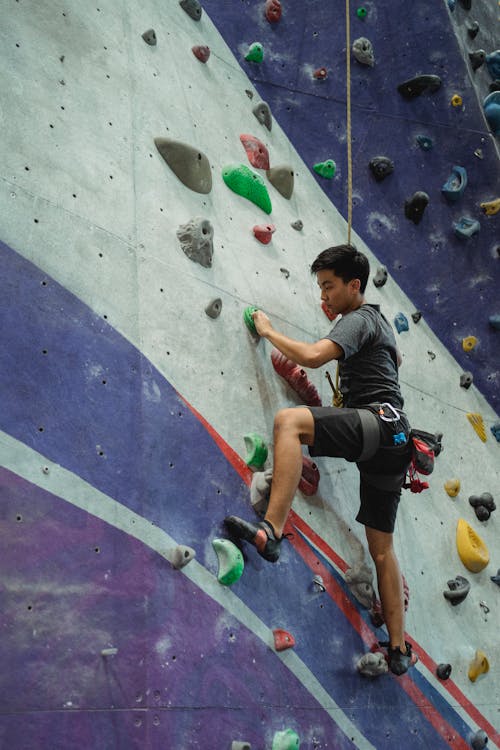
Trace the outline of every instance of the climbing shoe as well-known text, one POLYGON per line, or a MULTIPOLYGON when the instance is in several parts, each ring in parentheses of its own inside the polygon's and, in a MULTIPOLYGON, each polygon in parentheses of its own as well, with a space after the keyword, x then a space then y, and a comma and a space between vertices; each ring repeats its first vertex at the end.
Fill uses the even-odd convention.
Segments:
POLYGON ((411 645, 407 642, 405 642, 406 648, 406 653, 402 653, 399 647, 391 648, 389 644, 387 648, 388 652, 388 660, 390 671, 399 676, 403 674, 415 663, 412 657, 411 645))
POLYGON ((279 559, 281 539, 277 539, 271 524, 265 520, 255 524, 246 521, 236 516, 229 516, 224 519, 224 523, 230 534, 236 538, 245 540, 255 546, 259 554, 265 559, 271 562, 275 562, 279 559))

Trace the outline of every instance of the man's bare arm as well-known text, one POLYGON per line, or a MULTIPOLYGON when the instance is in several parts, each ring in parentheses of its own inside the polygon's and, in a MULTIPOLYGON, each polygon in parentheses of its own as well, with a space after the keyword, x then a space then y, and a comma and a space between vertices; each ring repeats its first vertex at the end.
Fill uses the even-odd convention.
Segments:
POLYGON ((342 348, 332 341, 328 339, 321 339, 313 343, 301 342, 288 337, 274 329, 268 317, 261 310, 253 314, 253 318, 257 332, 263 337, 270 341, 278 350, 288 358, 292 360, 302 367, 317 368, 334 359, 338 359, 343 356, 343 352, 342 348))

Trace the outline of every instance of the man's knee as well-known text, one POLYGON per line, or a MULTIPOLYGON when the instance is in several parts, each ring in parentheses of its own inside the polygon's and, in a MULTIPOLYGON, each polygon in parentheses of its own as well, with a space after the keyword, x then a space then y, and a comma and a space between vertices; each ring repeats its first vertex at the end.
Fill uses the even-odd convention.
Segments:
POLYGON ((312 442, 314 435, 314 421, 310 410, 304 407, 286 408, 281 410, 276 413, 274 421, 274 427, 275 437, 282 433, 292 434, 301 438, 302 442, 312 442))
POLYGON ((392 534, 365 527, 366 534, 369 552, 372 559, 376 566, 384 564, 388 558, 393 556, 394 552, 393 547, 393 536, 392 534))

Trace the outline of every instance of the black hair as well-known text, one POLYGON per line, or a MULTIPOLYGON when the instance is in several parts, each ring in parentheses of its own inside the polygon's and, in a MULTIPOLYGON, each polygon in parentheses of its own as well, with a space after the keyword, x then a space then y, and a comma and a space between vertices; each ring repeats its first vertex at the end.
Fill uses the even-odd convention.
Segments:
POLYGON ((363 294, 366 288, 370 270, 369 262, 367 257, 352 245, 348 244, 337 245, 326 249, 320 253, 311 266, 311 273, 317 273, 322 270, 330 269, 346 283, 354 279, 360 279, 360 292, 363 294))

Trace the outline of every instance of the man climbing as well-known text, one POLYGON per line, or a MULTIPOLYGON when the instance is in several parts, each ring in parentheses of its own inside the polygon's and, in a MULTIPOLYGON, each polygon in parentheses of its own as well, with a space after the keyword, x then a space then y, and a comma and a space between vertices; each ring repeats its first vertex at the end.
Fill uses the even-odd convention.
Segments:
POLYGON ((263 522, 252 523, 231 515, 223 521, 231 535, 252 543, 264 559, 274 562, 278 561, 284 526, 302 473, 302 445, 308 445, 310 456, 336 456, 357 463, 360 474, 360 508, 356 519, 364 525, 369 551, 375 565, 379 592, 389 636, 388 654, 390 671, 398 675, 405 673, 412 662, 410 645, 404 640, 404 607, 402 577, 393 547, 393 533, 401 489, 410 460, 409 440, 410 426, 402 410, 403 402, 398 380, 398 368, 401 361, 392 328, 377 306, 366 303, 364 294, 369 274, 369 259, 350 245, 341 245, 325 249, 312 264, 311 271, 317 277, 322 299, 330 313, 343 315, 327 335, 314 343, 296 341, 275 330, 267 316, 261 310, 252 314, 256 330, 288 358, 303 367, 317 368, 332 360, 338 360, 344 408, 302 406, 280 410, 274 419, 274 464, 269 504, 263 522))

